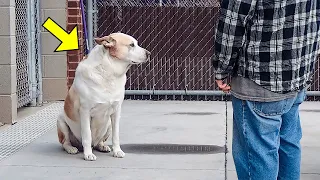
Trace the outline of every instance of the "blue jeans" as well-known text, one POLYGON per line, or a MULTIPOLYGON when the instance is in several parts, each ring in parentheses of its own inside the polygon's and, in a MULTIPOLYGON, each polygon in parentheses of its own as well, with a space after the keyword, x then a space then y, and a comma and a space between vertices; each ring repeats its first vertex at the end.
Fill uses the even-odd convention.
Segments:
POLYGON ((258 102, 241 100, 234 97, 232 98, 233 112, 233 136, 232 151, 238 178, 240 180, 300 180, 300 172, 301 152, 300 141, 302 136, 302 132, 300 124, 299 109, 299 105, 305 100, 305 91, 300 91, 296 97, 274 102, 258 102))

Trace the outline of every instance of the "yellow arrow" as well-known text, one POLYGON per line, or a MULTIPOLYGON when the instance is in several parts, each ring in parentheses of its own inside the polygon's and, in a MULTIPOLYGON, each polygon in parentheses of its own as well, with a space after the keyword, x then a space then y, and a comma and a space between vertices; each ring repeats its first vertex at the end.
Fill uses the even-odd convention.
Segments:
POLYGON ((60 45, 58 46, 54 52, 67 51, 73 50, 77 50, 79 49, 78 36, 78 30, 77 26, 74 27, 72 31, 68 34, 62 27, 55 22, 49 17, 43 24, 42 26, 47 30, 54 36, 61 41, 60 45))

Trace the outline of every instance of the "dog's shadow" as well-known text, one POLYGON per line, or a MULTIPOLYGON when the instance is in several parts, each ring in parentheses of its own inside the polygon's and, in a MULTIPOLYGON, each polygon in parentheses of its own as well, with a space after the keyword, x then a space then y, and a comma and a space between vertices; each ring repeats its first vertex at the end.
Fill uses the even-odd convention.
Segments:
MULTIPOLYGON (((146 154, 159 155, 172 154, 181 155, 204 154, 215 154, 224 153, 228 151, 224 146, 210 145, 201 145, 179 144, 124 144, 120 146, 124 152, 128 154, 146 154)), ((32 148, 32 153, 52 158, 61 159, 79 159, 83 160, 83 151, 81 150, 76 154, 68 154, 58 142, 47 142, 45 143, 40 143, 32 148)), ((101 152, 93 149, 93 153, 98 157, 102 157, 113 158, 113 152, 101 152)))
MULTIPOLYGON (((64 159, 79 159, 83 160, 83 150, 80 149, 78 153, 76 154, 69 154, 63 149, 62 145, 58 142, 44 142, 35 144, 31 147, 29 147, 27 151, 30 151, 31 155, 36 155, 45 158, 64 159)), ((113 157, 112 151, 110 152, 101 152, 93 149, 93 153, 97 156, 102 156, 113 157)))

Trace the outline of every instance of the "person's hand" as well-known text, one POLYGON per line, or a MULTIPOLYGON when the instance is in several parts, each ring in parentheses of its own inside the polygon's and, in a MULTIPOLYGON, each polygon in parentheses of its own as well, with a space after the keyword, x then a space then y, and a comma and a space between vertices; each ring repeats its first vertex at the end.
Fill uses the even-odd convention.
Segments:
POLYGON ((218 86, 223 92, 228 93, 229 93, 229 92, 231 88, 228 84, 224 83, 223 80, 216 80, 216 82, 218 86))

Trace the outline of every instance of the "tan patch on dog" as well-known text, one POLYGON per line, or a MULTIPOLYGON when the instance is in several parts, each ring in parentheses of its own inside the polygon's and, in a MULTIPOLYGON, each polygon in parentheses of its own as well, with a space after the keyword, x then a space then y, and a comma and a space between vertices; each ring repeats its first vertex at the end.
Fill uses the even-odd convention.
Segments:
POLYGON ((111 55, 121 60, 122 59, 123 59, 127 56, 128 50, 128 49, 133 42, 130 38, 122 34, 116 33, 112 34, 109 36, 114 39, 116 42, 115 46, 110 48, 110 55, 111 55))
POLYGON ((75 109, 76 109, 75 105, 77 102, 75 98, 76 98, 76 94, 73 88, 71 87, 66 98, 64 102, 64 110, 67 117, 73 121, 77 121, 75 114, 75 109))
POLYGON ((110 33, 110 37, 114 39, 115 41, 116 39, 117 44, 120 45, 128 46, 133 42, 131 38, 123 34, 115 33, 111 34, 110 33))
POLYGON ((63 144, 65 141, 65 137, 63 133, 60 129, 61 128, 57 127, 58 137, 60 143, 63 144))

